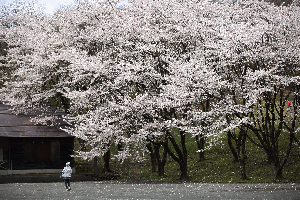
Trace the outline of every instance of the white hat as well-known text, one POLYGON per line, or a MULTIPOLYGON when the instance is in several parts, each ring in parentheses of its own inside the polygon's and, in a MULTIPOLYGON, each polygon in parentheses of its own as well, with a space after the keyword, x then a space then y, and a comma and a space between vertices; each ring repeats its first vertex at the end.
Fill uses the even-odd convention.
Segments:
POLYGON ((70 162, 67 162, 66 165, 69 166, 70 164, 70 162))

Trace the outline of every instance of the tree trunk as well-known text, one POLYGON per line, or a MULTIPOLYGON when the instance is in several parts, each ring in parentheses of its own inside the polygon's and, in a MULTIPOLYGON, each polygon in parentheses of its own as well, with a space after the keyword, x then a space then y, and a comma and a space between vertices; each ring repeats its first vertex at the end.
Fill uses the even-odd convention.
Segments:
POLYGON ((283 165, 280 164, 280 160, 277 152, 270 152, 273 159, 273 163, 275 171, 275 179, 278 180, 282 179, 283 175, 282 177, 283 165))
POLYGON ((111 154, 110 156, 110 150, 109 150, 103 155, 104 163, 104 170, 102 171, 107 172, 112 172, 112 170, 110 170, 110 158, 111 154))
POLYGON ((233 137, 230 131, 228 131, 227 134, 228 137, 227 138, 228 144, 233 156, 233 162, 237 163, 238 161, 239 163, 239 158, 238 153, 237 153, 235 148, 234 147, 232 143, 233 137))
MULTIPOLYGON (((150 153, 150 157, 152 169, 152 173, 158 172, 157 171, 156 167, 157 165, 157 157, 155 153, 154 154, 153 149, 151 143, 148 143, 146 146, 150 153)), ((155 150, 155 147, 154 148, 155 150)))
POLYGON ((267 153, 267 163, 269 164, 273 163, 271 156, 267 153))
POLYGON ((161 159, 160 154, 160 146, 158 145, 154 145, 155 154, 156 160, 157 158, 158 172, 158 176, 162 176, 160 177, 164 176, 164 168, 166 163, 167 157, 167 151, 164 149, 163 155, 161 159))
POLYGON ((246 160, 247 158, 245 146, 246 138, 246 133, 244 129, 242 128, 241 132, 240 133, 242 138, 241 139, 241 154, 239 156, 240 170, 241 174, 241 178, 242 180, 246 180, 247 179, 246 170, 246 160))
POLYGON ((94 159, 94 175, 97 175, 98 173, 98 169, 97 160, 97 156, 95 156, 94 159))
POLYGON ((167 155, 168 155, 166 150, 164 149, 163 155, 160 168, 160 172, 161 176, 164 176, 164 172, 165 166, 167 159, 167 155))
POLYGON ((187 162, 182 162, 180 165, 181 174, 180 179, 183 180, 188 180, 187 167, 187 162))
POLYGON ((202 135, 200 135, 200 136, 200 140, 198 135, 197 134, 196 137, 196 141, 199 152, 199 160, 200 162, 205 160, 204 148, 205 140, 204 136, 202 135))
POLYGON ((276 174, 275 176, 276 180, 279 180, 283 178, 283 177, 282 173, 283 169, 284 168, 280 167, 276 169, 275 168, 276 174))
POLYGON ((185 133, 184 131, 180 131, 181 143, 183 156, 182 161, 182 167, 181 176, 181 180, 188 180, 187 167, 187 151, 185 137, 185 133))
POLYGON ((246 171, 246 162, 247 158, 245 146, 247 136, 247 132, 245 129, 245 127, 241 127, 239 132, 237 136, 235 134, 234 137, 230 131, 229 130, 227 134, 228 138, 228 143, 230 148, 233 155, 234 161, 236 164, 237 162, 239 163, 241 179, 244 180, 248 179, 247 178, 246 171), (232 142, 232 139, 235 143, 235 148, 234 145, 232 142))
POLYGON ((168 145, 168 141, 167 140, 162 144, 165 149, 170 156, 179 164, 181 173, 180 179, 183 180, 188 180, 187 169, 187 150, 185 144, 185 133, 184 131, 180 131, 181 145, 182 148, 179 147, 174 138, 168 130, 166 130, 166 138, 168 138, 173 146, 175 151, 178 156, 175 155, 170 149, 168 145))
MULTIPOLYGON (((283 173, 282 175, 284 165, 285 165, 290 155, 292 149, 294 138, 294 133, 293 131, 290 135, 290 137, 289 146, 285 156, 282 161, 282 163, 280 160, 278 154, 272 154, 278 157, 276 158, 278 159, 273 159, 275 160, 274 164, 275 170, 276 175, 275 176, 276 180, 282 179, 283 177, 283 173)), ((294 125, 295 125, 295 121, 294 120, 294 124, 293 126, 294 126, 292 130, 294 130, 295 126, 294 125)))
MULTIPOLYGON (((199 152, 199 162, 203 161, 205 160, 205 156, 204 147, 206 139, 205 134, 200 134, 200 139, 198 134, 197 136, 196 134, 196 141, 199 152)), ((210 109, 210 100, 207 100, 201 103, 202 107, 202 111, 204 112, 208 112, 210 109)), ((201 123, 202 126, 206 126, 206 124, 203 120, 201 123)))

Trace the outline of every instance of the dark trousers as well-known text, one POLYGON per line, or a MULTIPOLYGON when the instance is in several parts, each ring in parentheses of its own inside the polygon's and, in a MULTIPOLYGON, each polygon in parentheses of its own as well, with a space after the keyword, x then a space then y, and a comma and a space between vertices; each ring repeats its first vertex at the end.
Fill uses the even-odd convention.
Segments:
POLYGON ((65 183, 65 185, 66 189, 70 188, 70 179, 64 179, 65 183))

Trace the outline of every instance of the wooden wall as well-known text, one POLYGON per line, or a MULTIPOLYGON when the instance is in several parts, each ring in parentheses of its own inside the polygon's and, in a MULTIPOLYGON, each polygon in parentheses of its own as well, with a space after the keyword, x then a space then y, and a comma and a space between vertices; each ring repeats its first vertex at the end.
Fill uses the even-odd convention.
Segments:
POLYGON ((0 161, 0 170, 4 170, 8 169, 9 164, 8 159, 9 161, 9 139, 7 138, 0 138, 0 142, 3 150, 3 159, 4 160, 0 161))
POLYGON ((65 165, 66 162, 71 162, 71 167, 75 166, 74 165, 74 159, 69 155, 73 155, 74 145, 74 137, 56 138, 25 138, 19 137, 21 138, 1 138, 0 141, 3 140, 4 154, 4 160, 7 160, 7 164, 2 168, 11 169, 12 164, 12 170, 40 169, 62 169, 65 165))

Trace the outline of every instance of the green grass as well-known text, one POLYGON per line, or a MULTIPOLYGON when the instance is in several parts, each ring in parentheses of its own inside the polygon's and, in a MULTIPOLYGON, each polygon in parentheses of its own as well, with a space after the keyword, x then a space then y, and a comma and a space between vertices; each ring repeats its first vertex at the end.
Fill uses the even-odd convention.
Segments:
MULTIPOLYGON (((283 170, 283 179, 279 181, 274 181, 275 173, 273 165, 267 162, 266 155, 264 151, 253 144, 248 140, 246 144, 247 158, 246 171, 248 179, 243 181, 240 177, 239 163, 233 163, 233 158, 229 149, 227 146, 225 136, 223 139, 225 145, 218 145, 205 152, 206 161, 198 162, 199 156, 196 152, 197 148, 196 143, 194 138, 190 139, 187 136, 188 162, 188 170, 189 182, 223 183, 255 183, 278 182, 300 182, 300 150, 298 146, 293 146, 292 156, 290 156, 283 170)), ((144 182, 179 182, 180 172, 178 163, 168 156, 168 159, 165 168, 165 177, 159 177, 156 173, 152 173, 150 159, 148 158, 137 166, 137 164, 128 159, 121 163, 114 159, 112 159, 110 165, 112 170, 121 177, 121 181, 132 181, 133 172, 140 171, 140 180, 144 182)), ((100 158, 98 163, 100 172, 104 161, 100 158)), ((84 169, 84 171, 92 172, 92 170, 84 169)), ((282 139, 282 143, 286 143, 286 140, 282 139)), ((91 163, 90 168, 94 167, 91 163)))
MULTIPOLYGON (((234 163, 231 153, 224 140, 224 145, 218 145, 205 152, 206 161, 198 162, 198 155, 196 152, 196 145, 193 139, 186 142, 189 151, 188 164, 188 173, 190 182, 226 183, 241 183, 239 182, 253 183, 278 182, 274 180, 275 176, 274 165, 267 162, 266 155, 263 149, 257 147, 248 140, 246 144, 247 158, 246 170, 248 179, 244 180, 240 179, 240 174, 239 163, 234 163)), ((165 177, 159 177, 151 172, 150 162, 142 170, 141 179, 145 181, 164 181, 169 182, 178 180, 180 176, 180 172, 178 164, 169 157, 165 170, 165 177)), ((300 151, 299 147, 295 145, 293 148, 292 154, 289 158, 283 170, 283 178, 280 182, 300 182, 300 165, 299 167, 300 159, 300 151)), ((286 143, 286 139, 281 139, 281 143, 286 143)))
MULTIPOLYGON (((206 152, 206 160, 198 163, 198 156, 196 153, 190 152, 188 162, 188 173, 190 182, 226 183, 256 183, 275 182, 274 178, 275 174, 273 164, 269 164, 266 159, 265 153, 260 149, 257 148, 250 144, 252 151, 248 156, 246 168, 248 179, 243 181, 240 177, 239 163, 234 163, 230 152, 228 148, 222 149, 219 147, 215 147, 206 152)), ((165 177, 159 177, 155 174, 151 173, 151 169, 149 166, 142 169, 141 179, 145 181, 161 181, 170 182, 178 180, 180 173, 179 167, 177 163, 169 159, 169 161, 165 168, 165 177)), ((300 160, 299 156, 291 156, 284 168, 283 173, 283 178, 280 182, 300 182, 300 178, 299 174, 300 170, 299 162, 300 160)))

